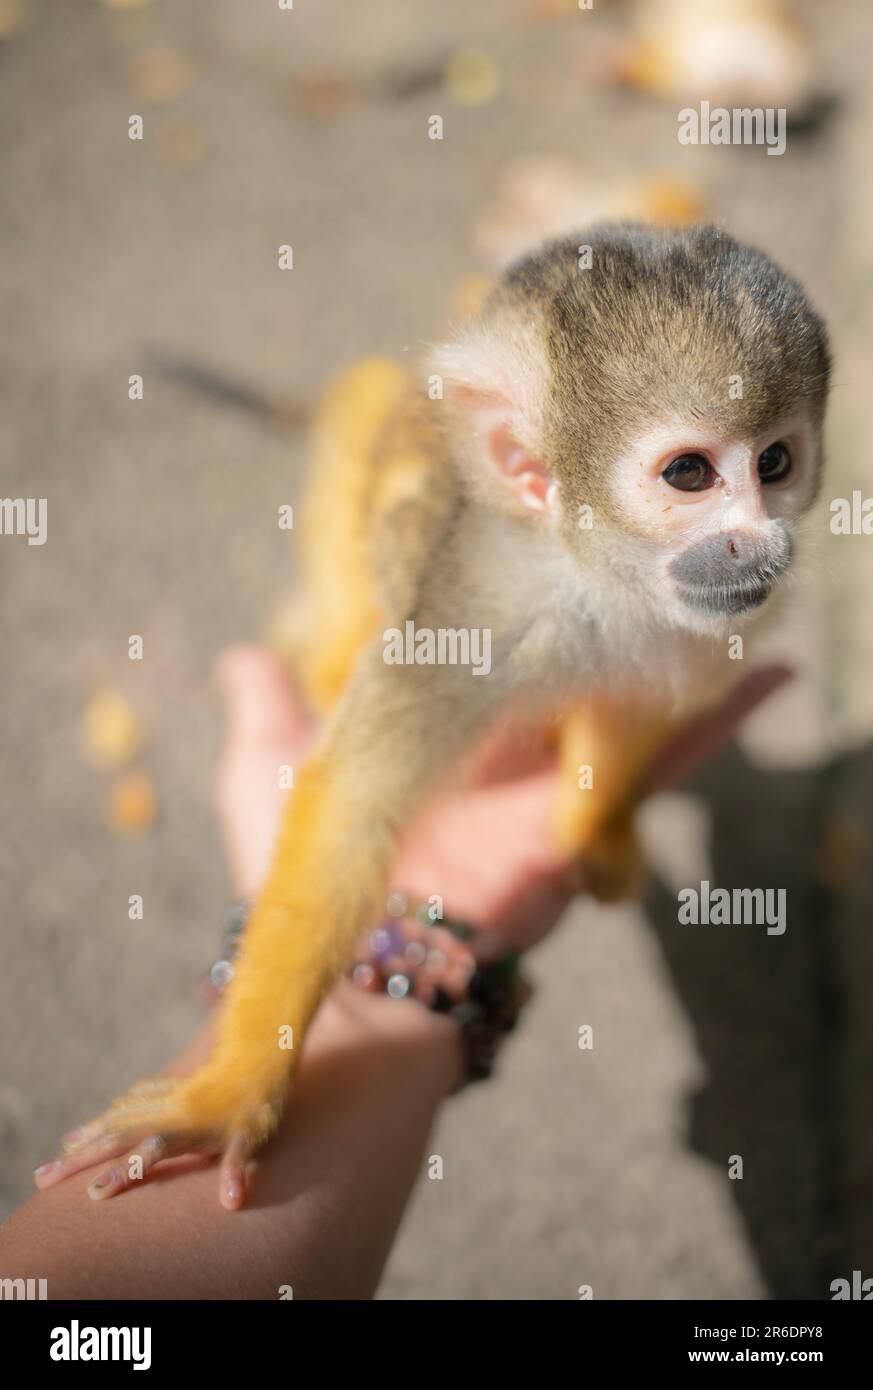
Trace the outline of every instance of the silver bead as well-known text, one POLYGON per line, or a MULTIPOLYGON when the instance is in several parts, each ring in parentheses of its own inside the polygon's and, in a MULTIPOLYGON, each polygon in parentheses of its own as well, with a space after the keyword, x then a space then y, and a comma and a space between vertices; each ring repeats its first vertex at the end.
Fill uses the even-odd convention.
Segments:
POLYGON ((219 959, 213 965, 210 972, 210 981, 213 987, 217 990, 222 990, 228 985, 234 974, 234 968, 232 963, 225 959, 219 959))
POLYGON ((407 996, 410 991, 412 983, 408 977, 402 974, 396 973, 389 978, 386 985, 386 991, 390 997, 397 999, 401 999, 407 996))

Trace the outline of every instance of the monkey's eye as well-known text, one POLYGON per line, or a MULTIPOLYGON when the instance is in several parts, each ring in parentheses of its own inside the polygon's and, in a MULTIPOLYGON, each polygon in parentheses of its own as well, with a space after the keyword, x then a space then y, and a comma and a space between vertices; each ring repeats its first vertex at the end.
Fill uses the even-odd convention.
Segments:
POLYGON ((763 451, 758 460, 758 475, 763 484, 775 483, 784 479, 791 470, 791 457, 787 447, 782 441, 773 444, 763 451))
POLYGON ((705 490, 713 486, 716 479, 716 472, 704 456, 696 453, 689 453, 682 455, 671 462, 661 475, 664 481, 676 489, 687 492, 693 492, 705 490))

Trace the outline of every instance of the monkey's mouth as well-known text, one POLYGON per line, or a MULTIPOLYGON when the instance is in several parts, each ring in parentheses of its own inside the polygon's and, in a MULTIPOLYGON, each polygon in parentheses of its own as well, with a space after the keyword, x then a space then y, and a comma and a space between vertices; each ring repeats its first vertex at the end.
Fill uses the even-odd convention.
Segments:
POLYGON ((718 617, 735 616, 759 607, 771 594, 773 587, 772 582, 762 580, 755 583, 735 586, 714 585, 698 586, 678 585, 678 593, 683 602, 697 612, 707 616, 718 617))
POLYGON ((712 618, 727 618, 748 612, 763 604, 772 591, 776 580, 787 570, 792 554, 791 538, 784 532, 766 541, 760 535, 748 530, 736 529, 716 534, 694 544, 672 560, 669 569, 679 597, 694 613, 712 618))

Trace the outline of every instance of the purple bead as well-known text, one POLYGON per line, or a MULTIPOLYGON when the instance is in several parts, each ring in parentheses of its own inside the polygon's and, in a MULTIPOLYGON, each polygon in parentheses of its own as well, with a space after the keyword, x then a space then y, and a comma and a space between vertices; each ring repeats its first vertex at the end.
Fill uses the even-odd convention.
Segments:
POLYGON ((393 957, 402 955, 405 944, 405 938, 392 921, 384 922, 384 923, 370 935, 370 943, 374 957, 381 963, 393 957))

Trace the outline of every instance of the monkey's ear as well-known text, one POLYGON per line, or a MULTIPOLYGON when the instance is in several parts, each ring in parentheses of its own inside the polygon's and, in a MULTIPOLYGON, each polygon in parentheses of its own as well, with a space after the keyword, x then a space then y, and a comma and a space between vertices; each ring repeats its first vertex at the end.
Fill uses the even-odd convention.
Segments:
POLYGON ((442 349, 436 354, 435 363, 443 377, 446 403, 452 414, 459 446, 472 471, 471 483, 485 488, 493 498, 496 489, 511 508, 520 506, 541 511, 553 511, 557 492, 552 475, 541 457, 539 443, 542 433, 541 374, 517 344, 497 341, 482 331, 442 349))
POLYGON ((554 481, 547 467, 538 459, 533 457, 514 435, 509 421, 504 419, 487 430, 485 445, 488 456, 510 492, 526 507, 536 510, 546 511, 551 509, 555 497, 554 481))

